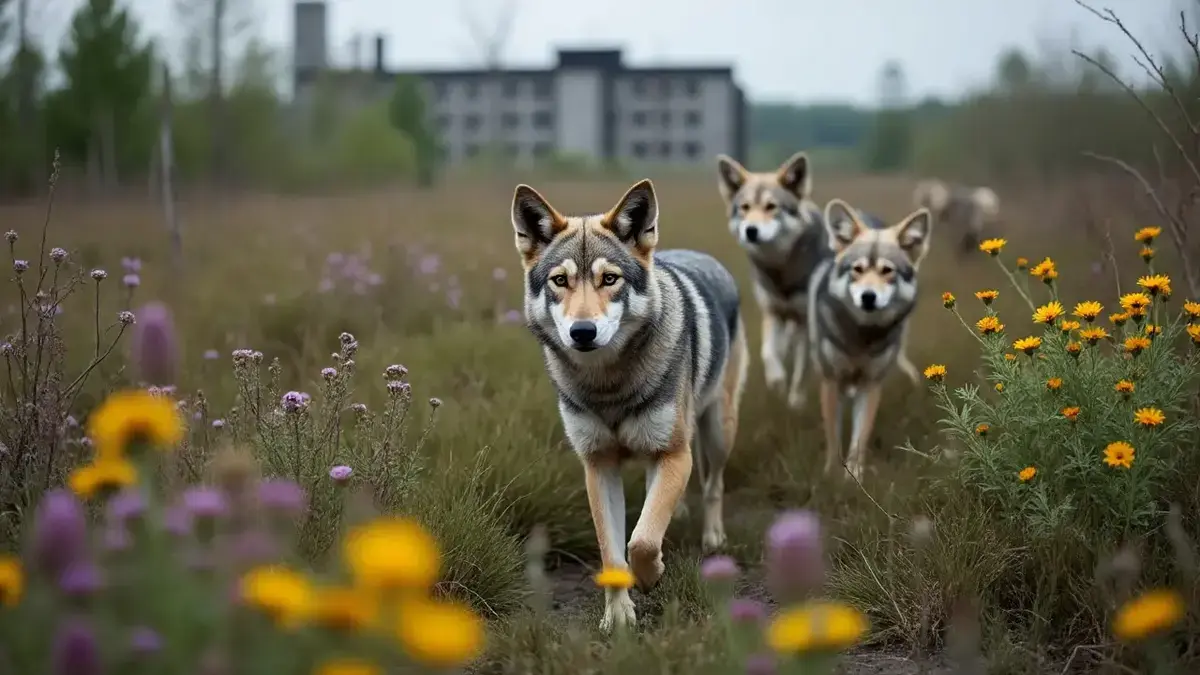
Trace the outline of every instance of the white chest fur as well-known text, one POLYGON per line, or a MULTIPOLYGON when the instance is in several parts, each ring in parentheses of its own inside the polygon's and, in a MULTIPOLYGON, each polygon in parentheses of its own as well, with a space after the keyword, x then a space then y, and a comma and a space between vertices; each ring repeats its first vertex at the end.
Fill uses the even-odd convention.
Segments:
POLYGON ((651 408, 620 420, 615 425, 611 425, 592 413, 569 410, 560 404, 560 411, 566 434, 576 453, 582 455, 600 451, 610 451, 620 447, 634 454, 653 454, 665 449, 674 434, 678 407, 672 402, 657 407, 651 408))

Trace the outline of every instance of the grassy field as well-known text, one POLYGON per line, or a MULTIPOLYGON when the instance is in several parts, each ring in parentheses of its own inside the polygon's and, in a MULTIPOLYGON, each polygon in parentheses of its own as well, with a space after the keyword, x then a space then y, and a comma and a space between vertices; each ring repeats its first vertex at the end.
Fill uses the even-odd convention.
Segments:
MULTIPOLYGON (((437 421, 421 450, 419 484, 401 506, 426 520, 448 550, 444 586, 493 620, 490 648, 478 672, 583 673, 704 672, 711 605, 697 579, 700 522, 688 518, 671 523, 666 548, 667 576, 651 593, 634 595, 647 634, 637 647, 607 647, 595 632, 602 597, 589 580, 599 561, 580 466, 566 445, 538 348, 514 313, 521 305, 521 278, 507 213, 514 184, 528 180, 563 211, 599 211, 613 204, 632 180, 560 182, 524 176, 452 181, 425 193, 404 188, 327 196, 188 197, 181 203, 185 255, 174 263, 156 205, 134 201, 55 204, 47 246, 66 246, 83 266, 109 269, 103 316, 154 298, 171 303, 180 331, 183 364, 180 392, 204 391, 208 419, 225 418, 237 395, 230 353, 250 348, 280 362, 279 389, 317 393, 342 331, 358 339, 357 384, 345 400, 380 410, 388 399, 381 374, 389 364, 404 364, 423 417, 427 397, 441 398, 437 421), (527 608, 524 539, 539 524, 548 534, 553 621, 527 608), (120 290, 120 258, 141 258, 140 288, 120 290)), ((945 487, 942 452, 956 443, 938 432, 941 412, 927 386, 913 388, 899 373, 888 381, 864 484, 821 479, 822 435, 816 404, 797 414, 765 389, 758 355, 759 313, 750 298, 748 264, 727 230, 713 174, 659 180, 661 246, 695 248, 715 255, 732 269, 745 294, 753 357, 740 432, 726 476, 730 552, 749 572, 742 593, 765 598, 758 569, 764 531, 780 508, 809 507, 822 514, 833 561, 829 592, 864 609, 873 623, 869 643, 851 658, 848 673, 906 673, 940 661, 957 608, 976 607, 991 672, 1040 672, 1073 657, 1075 667, 1092 667, 1104 644, 1072 654, 1073 646, 1104 642, 1105 616, 1087 581, 1100 553, 1035 550, 988 512, 980 495, 945 487), (921 515, 932 519, 937 535, 927 549, 915 549, 908 532, 921 515)), ((1114 274, 1090 225, 1111 228, 1125 288, 1141 264, 1129 235, 1146 217, 1116 188, 1086 210, 1072 188, 1033 187, 1001 195, 1006 255, 1056 259, 1063 304, 1116 293, 1114 274)), ((978 383, 979 346, 940 302, 944 290, 958 295, 969 322, 983 314, 966 300, 979 288, 1007 288, 1003 273, 982 253, 959 256, 954 233, 935 230, 932 250, 920 273, 921 301, 912 323, 909 354, 916 365, 946 364, 949 384, 978 383)), ((835 195, 895 222, 909 212, 912 180, 899 177, 823 177, 817 173, 816 197, 822 204, 835 195)), ((94 322, 89 292, 71 297, 60 320, 69 338, 68 359, 80 364, 89 354, 94 322)), ((23 235, 17 247, 33 258, 45 205, 0 208, 0 220, 23 235)), ((1023 306, 1003 291, 997 306, 1015 336, 1031 323, 1023 306)), ((626 478, 631 523, 640 507, 644 481, 632 468, 626 478)), ((200 425, 195 445, 218 445, 220 433, 200 425)), ((13 331, 13 315, 0 313, 0 334, 13 331)), ((354 458, 331 456, 328 464, 353 462, 354 458)), ((697 513, 698 487, 688 497, 697 513)), ((103 375, 120 377, 111 363, 103 375)))

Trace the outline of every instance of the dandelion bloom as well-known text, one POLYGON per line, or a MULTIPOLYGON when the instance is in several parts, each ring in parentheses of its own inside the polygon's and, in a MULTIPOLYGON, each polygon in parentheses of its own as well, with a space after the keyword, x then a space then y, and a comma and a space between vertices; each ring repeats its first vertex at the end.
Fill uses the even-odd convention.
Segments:
POLYGON ((1131 381, 1123 379, 1117 382, 1114 386, 1114 390, 1119 393, 1127 395, 1132 393, 1135 389, 1135 384, 1131 381))
POLYGON ((1195 344, 1200 344, 1200 325, 1196 324, 1189 324, 1186 329, 1187 333, 1191 339, 1195 344))
POLYGON ((1114 468, 1119 467, 1127 469, 1131 467, 1135 457, 1135 450, 1129 443, 1122 441, 1116 441, 1108 444, 1104 450, 1104 460, 1107 465, 1114 468))
POLYGON ((1136 231, 1134 235, 1134 240, 1139 243, 1149 245, 1153 243, 1154 239, 1161 235, 1161 228, 1156 226, 1147 226, 1136 231))
POLYGON ((1013 344, 1013 350, 1024 352, 1027 355, 1031 355, 1040 347, 1042 342, 1040 338, 1035 336, 1031 336, 1016 340, 1013 344))
POLYGON ((976 322, 976 326, 980 333, 985 335, 998 333, 1002 331, 1004 326, 996 316, 985 316, 976 322))
POLYGON ((1103 310, 1102 306, 1099 302, 1093 301, 1086 301, 1077 303, 1073 311, 1073 315, 1086 321, 1091 322, 1095 320, 1103 310))
POLYGON ((1191 300, 1184 302, 1183 310, 1188 316, 1190 320, 1194 320, 1200 318, 1200 302, 1190 301, 1191 300))
POLYGON ((316 589, 310 612, 310 619, 312 624, 336 631, 351 632, 358 632, 366 629, 374 624, 378 616, 378 605, 376 596, 357 588, 339 586, 316 589))
POLYGON ((924 377, 929 380, 939 382, 943 380, 947 371, 945 366, 941 364, 934 364, 927 367, 924 371, 924 377))
POLYGON ((19 557, 11 555, 0 555, 0 605, 10 607, 16 606, 20 601, 23 595, 25 580, 24 573, 19 557))
POLYGON ((1129 312, 1123 312, 1119 313, 1114 313, 1109 315, 1110 322, 1119 327, 1126 323, 1131 318, 1129 312))
POLYGON ((377 665, 368 661, 347 658, 328 661, 322 663, 315 668, 312 675, 384 675, 384 670, 377 665))
POLYGON ((1051 377, 1045 383, 1048 390, 1055 391, 1060 389, 1063 383, 1062 379, 1058 377, 1051 377))
POLYGON ((1072 320, 1063 320, 1059 326, 1062 333, 1069 333, 1081 328, 1080 322, 1072 320))
POLYGON ((986 436, 990 430, 990 426, 986 423, 981 423, 976 426, 975 431, 976 434, 982 437, 986 436))
POLYGON ((1003 249, 1007 242, 1005 239, 999 238, 990 238, 980 243, 979 250, 993 256, 997 256, 1003 249))
POLYGON ((420 590, 428 589, 436 581, 440 566, 440 549, 433 537, 416 521, 399 517, 382 517, 356 527, 349 532, 343 544, 343 553, 349 569, 360 584, 370 588, 420 590))
POLYGON ((1094 346, 1099 340, 1109 337, 1108 332, 1103 327, 1093 326, 1079 331, 1079 338, 1094 346))
POLYGON ((120 457, 129 446, 135 443, 142 443, 166 449, 172 448, 182 440, 183 430, 179 414, 171 401, 164 397, 155 396, 144 390, 131 390, 112 394, 89 416, 88 435, 96 446, 98 455, 105 457, 120 457))
POLYGON ((1080 406, 1069 406, 1064 408, 1060 411, 1064 418, 1072 422, 1076 421, 1081 411, 1080 406))
POLYGON ((1021 482, 1027 482, 1033 479, 1037 473, 1037 469, 1032 466, 1027 466, 1018 473, 1018 477, 1021 482))
POLYGON ((1159 589, 1147 592, 1125 603, 1118 609, 1113 621, 1113 632, 1120 640, 1135 641, 1166 631, 1180 622, 1184 616, 1185 610, 1183 599, 1175 590, 1159 589))
POLYGON ((986 305, 991 305, 994 300, 998 297, 998 290, 983 290, 975 292, 975 297, 981 301, 986 305))
POLYGON ((1066 344, 1065 348, 1068 353, 1073 357, 1078 358, 1081 352, 1082 348, 1082 344, 1080 342, 1072 341, 1066 344))
POLYGON ((1119 301, 1122 308, 1131 313, 1140 310, 1145 310, 1151 303, 1151 299, 1146 293, 1138 292, 1123 294, 1119 301))
POLYGON ((1052 273, 1056 273, 1056 268, 1055 264, 1051 258, 1047 257, 1045 259, 1030 269, 1030 275, 1040 279, 1044 279, 1052 273))
POLYGON ((135 485, 138 479, 136 467, 125 458, 98 458, 95 462, 81 466, 73 471, 68 478, 68 486, 80 499, 87 500, 100 493, 114 492, 135 485))
POLYGON ((1151 346, 1151 342, 1149 338, 1138 336, 1130 336, 1125 339, 1123 345, 1125 351, 1135 356, 1151 346))
POLYGON ((1139 278, 1137 282, 1138 286, 1144 289, 1152 297, 1159 296, 1168 297, 1172 294, 1171 281, 1168 275, 1158 274, 1157 275, 1145 276, 1139 278))
POLYGON ((1019 270, 1023 270, 1027 268, 1029 263, 1028 259, 1024 257, 1018 257, 1015 262, 1016 268, 1019 270))
POLYGON ((313 591, 310 582, 303 574, 281 565, 266 565, 253 568, 244 574, 239 581, 239 596, 244 603, 262 611, 281 625, 293 626, 303 620, 312 606, 313 591))
POLYGON ((1165 414, 1160 410, 1153 407, 1138 408, 1134 413, 1134 421, 1144 427, 1152 427, 1161 425, 1165 420, 1165 414))
POLYGON ((1063 315, 1065 311, 1062 305, 1057 301, 1052 301, 1036 309, 1033 315, 1033 320, 1038 323, 1051 324, 1063 315))
POLYGON ((766 642, 773 651, 780 654, 793 654, 817 651, 840 651, 851 647, 861 639, 868 629, 867 619, 862 613, 845 604, 833 602, 813 602, 789 608, 778 615, 767 628, 766 642))
POLYGON ((411 599, 401 604, 396 633, 406 653, 415 660, 423 664, 443 668, 460 666, 471 661, 482 653, 485 641, 485 627, 482 620, 465 605, 451 602, 440 602, 422 598, 411 599))
POLYGON ((942 300, 944 307, 948 309, 952 309, 955 305, 956 299, 954 295, 949 292, 943 292, 942 296, 942 300))
POLYGON ((1145 261, 1143 262, 1149 263, 1155 256, 1155 251, 1152 247, 1144 246, 1139 252, 1140 257, 1145 261))
POLYGON ((633 586, 634 582, 634 578, 631 572, 626 569, 607 567, 595 575, 593 579, 597 586, 608 589, 627 589, 633 586))
POLYGON ((1002 393, 1005 389, 1005 385, 999 382, 995 384, 994 388, 996 392, 998 392, 1002 393))

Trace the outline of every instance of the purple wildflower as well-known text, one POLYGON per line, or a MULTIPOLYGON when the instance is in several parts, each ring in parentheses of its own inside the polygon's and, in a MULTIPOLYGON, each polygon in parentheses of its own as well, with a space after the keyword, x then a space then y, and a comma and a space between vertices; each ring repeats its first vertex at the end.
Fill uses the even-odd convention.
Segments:
POLYGON ((104 269, 96 268, 91 271, 90 275, 92 279, 98 282, 103 280, 107 278, 108 274, 104 269))
POLYGON ((82 505, 71 493, 63 489, 54 489, 44 494, 34 515, 33 534, 33 556, 39 567, 50 574, 59 574, 72 563, 82 558, 87 546, 87 524, 82 505))
POLYGON ((327 381, 332 381, 337 377, 338 373, 336 369, 332 367, 326 367, 321 370, 321 377, 327 381))
POLYGON ((52 261, 57 264, 62 263, 66 259, 68 254, 66 250, 60 247, 53 247, 49 255, 52 261))
POLYGON ((239 533, 234 539, 232 549, 233 555, 238 562, 245 565, 254 565, 269 562, 276 558, 278 554, 278 547, 274 539, 265 532, 257 529, 251 529, 239 533))
POLYGON ((68 428, 73 429, 78 427, 78 422, 76 418, 72 415, 67 415, 64 421, 65 426, 68 428))
POLYGON ((132 311, 123 310, 118 313, 118 320, 123 326, 127 326, 136 324, 136 316, 132 311))
POLYGON ((405 365, 395 364, 387 366, 384 372, 384 378, 388 380, 402 380, 409 372, 405 365))
POLYGON ((298 413, 306 407, 307 403, 305 395, 301 392, 289 391, 281 397, 281 406, 285 413, 298 413))
POLYGON ((329 471, 329 475, 331 479, 337 483, 342 484, 346 483, 350 478, 353 472, 352 467, 345 465, 333 466, 329 471))
POLYGON ((9 342, 0 343, 0 355, 7 356, 11 355, 13 351, 13 345, 9 342))
POLYGON ((438 255, 434 254, 426 254, 420 259, 418 267, 420 274, 428 276, 436 274, 440 266, 440 259, 438 255))
POLYGON ((729 606, 730 618, 736 623, 753 623, 757 624, 766 618, 766 612, 764 606, 760 602, 750 599, 739 598, 732 600, 729 606))
POLYGON ((820 522, 817 514, 808 510, 796 510, 782 513, 768 531, 766 562, 768 583, 777 597, 784 601, 806 594, 820 587, 824 580, 825 566, 820 522))
POLYGON ((406 391, 411 386, 407 383, 399 380, 391 380, 386 383, 387 390, 391 394, 397 395, 406 391))
POLYGON ((268 293, 263 296, 262 300, 263 304, 270 306, 275 305, 277 300, 276 295, 272 293, 268 293))
POLYGON ((18 275, 28 270, 29 264, 27 260, 19 259, 12 261, 13 269, 18 275))
POLYGON ((115 524, 122 523, 132 519, 139 518, 146 512, 146 500, 140 491, 132 489, 125 489, 113 496, 107 503, 107 514, 110 521, 115 524))
POLYGON ((223 419, 218 419, 212 420, 211 424, 212 428, 217 429, 223 429, 226 423, 223 419))
POLYGON ((191 513, 181 506, 177 505, 166 510, 163 515, 163 521, 164 529, 170 534, 181 537, 187 536, 191 533, 192 523, 191 513))
POLYGON ((161 303, 155 302, 145 305, 139 312, 142 319, 132 336, 131 355, 134 362, 143 381, 159 384, 175 382, 177 358, 177 342, 172 315, 167 306, 161 303))
POLYGON ((123 257, 121 261, 124 270, 129 273, 136 273, 141 271, 142 263, 140 259, 136 257, 123 257))
POLYGON ((94 564, 89 561, 77 561, 66 568, 59 577, 58 584, 61 591, 67 596, 79 598, 91 596, 101 588, 103 581, 100 569, 94 564))
POLYGON ((140 286, 140 276, 134 273, 124 274, 123 281, 124 286, 131 289, 140 286))
POLYGON ((501 316, 501 322, 513 324, 520 323, 525 319, 523 313, 515 309, 510 309, 501 316))
POLYGON ((140 626, 133 629, 130 635, 130 648, 133 653, 140 655, 146 655, 156 653, 162 649, 162 638, 157 632, 150 628, 145 626, 140 626))
POLYGON ((730 556, 718 555, 705 559, 700 566, 700 576, 707 582, 726 582, 736 580, 740 572, 738 565, 730 556))
POLYGON ((52 674, 57 675, 99 675, 102 671, 100 655, 95 635, 89 625, 79 618, 69 618, 59 629, 54 640, 52 674))
POLYGON ((307 500, 304 490, 297 483, 284 479, 267 479, 260 483, 258 492, 259 504, 266 509, 288 515, 298 515, 304 512, 307 500))
POLYGON ((504 281, 507 277, 507 270, 501 267, 496 267, 493 271, 492 275, 494 280, 499 282, 504 281))
POLYGON ((368 411, 366 404, 362 403, 355 403, 351 405, 351 410, 353 410, 357 415, 362 416, 366 415, 368 411))
POLYGON ((746 675, 774 675, 777 671, 775 658, 771 655, 767 654, 755 654, 748 657, 746 663, 746 675))
POLYGON ((203 357, 206 360, 215 360, 220 358, 219 350, 213 349, 209 349, 204 352, 203 357))
POLYGON ((198 486, 186 489, 182 496, 182 503, 187 512, 195 519, 211 519, 225 516, 229 510, 229 506, 224 494, 215 488, 198 486))
POLYGON ((110 552, 117 552, 126 551, 130 549, 132 545, 132 538, 127 527, 122 524, 110 523, 104 530, 102 541, 103 548, 110 552))

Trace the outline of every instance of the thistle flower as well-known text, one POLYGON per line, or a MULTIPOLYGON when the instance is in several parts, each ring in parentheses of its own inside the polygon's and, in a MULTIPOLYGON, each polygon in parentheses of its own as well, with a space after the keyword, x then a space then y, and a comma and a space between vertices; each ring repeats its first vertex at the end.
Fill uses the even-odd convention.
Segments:
POLYGON ((219 490, 208 487, 199 486, 186 489, 181 497, 181 502, 184 508, 194 520, 209 520, 223 517, 229 514, 229 506, 225 495, 219 490))
POLYGON ((14 260, 12 264, 14 272, 19 275, 23 273, 29 269, 29 264, 27 260, 19 259, 14 260))
POLYGON ((98 268, 91 270, 90 275, 92 279, 98 282, 103 280, 107 278, 108 274, 105 270, 98 268))
POLYGON ((118 320, 123 326, 127 326, 136 324, 136 316, 132 311, 123 310, 118 313, 118 320))
POLYGON ((123 285, 127 288, 133 289, 140 286, 140 276, 134 273, 124 274, 123 281, 123 285))
POLYGON ((411 386, 409 383, 397 380, 392 380, 387 382, 386 386, 389 394, 396 396, 403 396, 408 394, 411 390, 411 386))
POLYGON ((98 645, 95 635, 90 626, 80 618, 72 618, 59 628, 54 640, 52 674, 57 675, 100 675, 102 668, 98 645))
POLYGON ((140 272, 142 265, 142 261, 136 257, 123 257, 121 263, 124 270, 129 273, 135 273, 140 272))
POLYGON ((335 379, 338 375, 338 371, 334 368, 330 367, 326 367, 321 370, 321 374, 322 378, 326 381, 331 381, 335 379))
POLYGON ((398 364, 393 364, 386 367, 384 371, 384 379, 389 380, 402 380, 409 372, 405 366, 398 364))
POLYGON ((708 582, 728 582, 736 580, 741 572, 737 564, 730 556, 719 555, 706 558, 700 566, 700 572, 701 578, 708 582))
POLYGON ((329 471, 329 476, 335 483, 342 484, 348 482, 353 473, 351 466, 341 465, 332 467, 329 471))
POLYGON ((825 568, 820 522, 816 513, 806 510, 784 512, 778 517, 767 533, 767 547, 766 562, 768 583, 776 597, 784 601, 807 594, 820 587, 824 580, 825 568))
POLYGON ((50 252, 49 256, 54 263, 59 264, 63 262, 67 258, 68 254, 65 249, 58 247, 54 247, 50 252))
POLYGON ((729 612, 730 618, 734 623, 747 624, 760 624, 766 617, 766 611, 764 606, 759 602, 751 599, 741 598, 736 598, 729 604, 729 612))
POLYGON ((54 489, 44 494, 34 515, 33 532, 33 559, 40 569, 51 575, 58 575, 71 564, 83 557, 87 546, 87 527, 86 518, 81 504, 71 493, 61 489, 54 489))
POLYGON ((285 413, 297 413, 303 410, 307 407, 307 403, 308 397, 304 393, 295 391, 289 391, 281 397, 281 406, 285 413))
POLYGON ((269 479, 261 482, 259 486, 258 495, 259 504, 264 508, 288 516, 297 516, 303 513, 306 507, 307 499, 304 489, 294 482, 284 479, 269 479))
POLYGON ((191 514, 184 508, 180 505, 176 505, 165 510, 163 516, 163 522, 164 530, 173 535, 179 537, 186 537, 191 533, 192 523, 191 514))
POLYGON ((175 382, 177 358, 177 342, 173 320, 169 308, 163 304, 155 302, 144 306, 138 311, 142 318, 132 336, 131 355, 143 381, 159 384, 175 382))
POLYGON ((103 579, 101 571, 96 565, 89 561, 79 561, 70 565, 63 571, 58 580, 59 589, 70 598, 86 598, 96 593, 103 586, 103 579))
POLYGON ((223 429, 226 423, 225 420, 219 418, 217 419, 213 419, 211 423, 212 428, 217 429, 223 429))
POLYGON ((436 409, 442 406, 444 402, 440 398, 436 397, 431 397, 429 400, 429 404, 432 408, 436 409))
POLYGON ((351 405, 351 410, 355 412, 358 416, 364 416, 368 413, 368 409, 365 403, 355 403, 351 405))
POLYGON ((133 489, 126 489, 119 492, 110 499, 107 504, 107 515, 110 523, 124 523, 130 520, 138 518, 144 515, 146 508, 146 501, 141 491, 133 489))

